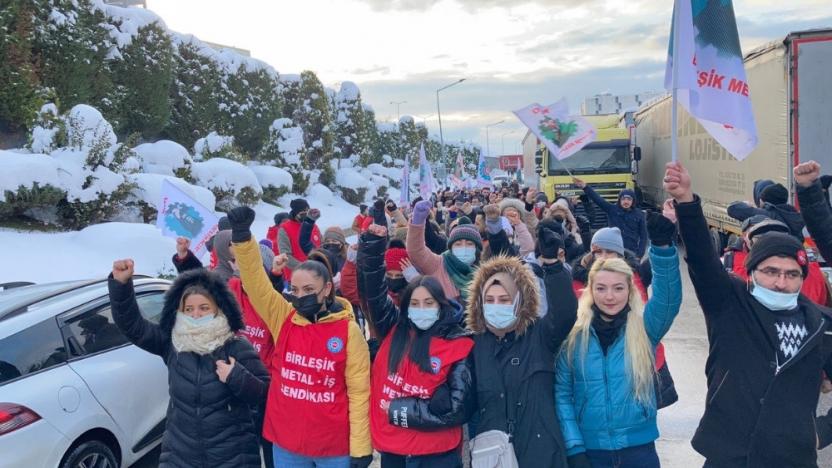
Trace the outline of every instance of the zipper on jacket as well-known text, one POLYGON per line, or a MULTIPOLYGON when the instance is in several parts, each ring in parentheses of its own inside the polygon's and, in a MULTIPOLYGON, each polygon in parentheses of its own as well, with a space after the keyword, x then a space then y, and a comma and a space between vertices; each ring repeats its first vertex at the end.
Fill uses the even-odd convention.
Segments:
POLYGON ((200 447, 200 466, 204 466, 204 459, 203 459, 205 451, 203 446, 203 441, 201 427, 202 429, 201 408, 201 395, 202 393, 200 388, 201 384, 201 360, 198 355, 196 355, 197 371, 196 389, 197 389, 196 401, 197 427, 197 442, 200 447))
MULTIPOLYGON (((775 376, 779 375, 780 371, 793 359, 802 351, 803 347, 793 356, 781 365, 779 362, 779 356, 776 355, 777 365, 775 372, 775 376)), ((825 323, 825 319, 823 317, 816 331, 809 338, 805 343, 804 341, 804 347, 808 345, 824 328, 825 323)))
POLYGON ((608 382, 608 374, 607 357, 606 353, 603 357, 603 365, 604 387, 605 391, 606 411, 606 425, 609 439, 611 446, 610 450, 615 450, 613 443, 613 439, 611 427, 611 423, 610 416, 612 412, 611 407, 611 403, 608 382))

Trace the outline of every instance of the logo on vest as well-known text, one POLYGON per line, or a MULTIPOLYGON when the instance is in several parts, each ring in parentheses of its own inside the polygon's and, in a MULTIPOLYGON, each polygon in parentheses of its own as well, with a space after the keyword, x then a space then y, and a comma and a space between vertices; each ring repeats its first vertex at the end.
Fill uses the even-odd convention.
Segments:
POLYGON ((331 337, 327 342, 327 349, 332 353, 338 353, 342 351, 344 347, 343 340, 338 337, 331 337))
POLYGON ((434 374, 438 374, 441 368, 441 363, 442 365, 441 359, 437 357, 431 357, 430 360, 430 365, 432 370, 434 374))

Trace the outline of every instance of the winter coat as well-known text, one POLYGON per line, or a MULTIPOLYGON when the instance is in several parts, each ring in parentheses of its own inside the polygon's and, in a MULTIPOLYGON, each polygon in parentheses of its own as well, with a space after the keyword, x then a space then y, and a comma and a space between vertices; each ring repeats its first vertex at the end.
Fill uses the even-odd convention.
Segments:
POLYGON ((538 468, 567 467, 566 450, 555 414, 554 383, 555 356, 561 344, 574 324, 576 318, 577 302, 571 288, 571 278, 562 263, 543 266, 548 311, 541 319, 537 315, 540 294, 538 282, 531 271, 516 259, 497 257, 480 266, 471 285, 467 313, 468 328, 474 332, 475 345, 472 353, 477 394, 477 434, 492 430, 499 430, 513 435, 513 441, 520 468, 538 468), (487 329, 483 313, 483 288, 487 280, 497 272, 507 272, 515 279, 521 298, 515 330, 500 339, 487 329))
POLYGON ((175 253, 172 258, 172 262, 176 269, 178 274, 189 270, 202 268, 203 266, 200 260, 194 255, 192 251, 188 250, 186 255, 184 258, 180 258, 178 254, 175 253))
POLYGON ((256 408, 265 404, 270 375, 252 345, 242 337, 231 338, 210 354, 200 355, 193 352, 177 352, 173 346, 171 336, 182 294, 188 285, 200 284, 206 287, 227 319, 232 331, 239 331, 244 327, 240 312, 235 300, 225 285, 215 274, 200 269, 187 272, 179 276, 171 289, 167 292, 159 326, 148 322, 140 314, 132 282, 122 284, 111 277, 108 284, 114 321, 122 332, 132 343, 148 352, 161 356, 168 368, 168 381, 170 396, 159 466, 172 468, 209 467, 260 467, 259 433, 254 417, 256 408), (216 360, 229 360, 232 356, 237 360, 225 384, 216 375, 216 360))
MULTIPOLYGON (((555 391, 557 411, 569 456, 588 450, 617 450, 653 442, 659 435, 656 419, 657 407, 654 392, 646 405, 635 398, 628 377, 625 346, 625 323, 618 337, 604 353, 594 328, 590 328, 589 343, 584 345, 579 337, 571 362, 563 349, 558 358, 555 391), (585 357, 580 354, 585 345, 587 350, 585 357)), ((645 306, 643 313, 644 326, 654 348, 670 328, 681 306, 682 290, 678 254, 675 247, 653 247, 649 251, 654 279, 652 296, 645 306)))
POLYGON ((798 300, 808 333, 800 352, 784 363, 778 364, 773 314, 751 296, 745 283, 726 272, 712 247, 700 200, 697 196, 693 202, 675 205, 680 230, 686 249, 686 258, 691 279, 705 317, 709 346, 709 354, 705 369, 708 387, 705 411, 692 441, 693 448, 717 466, 758 468, 793 467, 816 467, 816 438, 820 436, 821 448, 831 442, 829 418, 815 418, 823 370, 832 376, 832 320, 829 309, 816 305, 801 295, 798 300))
POLYGON ((832 263, 832 213, 829 208, 828 199, 824 193, 819 181, 808 187, 798 186, 797 191, 798 200, 807 228, 821 255, 825 259, 827 263, 832 263))
POLYGON ((644 212, 635 206, 635 200, 633 206, 626 210, 620 206, 620 196, 617 204, 611 204, 602 197, 591 187, 587 185, 583 190, 593 202, 606 213, 609 227, 618 227, 621 231, 622 236, 625 249, 629 250, 635 253, 638 258, 643 257, 648 243, 648 238, 646 220, 644 212))
MULTIPOLYGON (((362 457, 372 453, 369 430, 369 381, 370 363, 367 343, 353 315, 351 305, 344 299, 338 298, 339 310, 324 317, 317 323, 330 323, 336 321, 347 320, 348 338, 345 346, 347 354, 345 376, 346 390, 349 403, 349 450, 351 456, 362 457)), ((291 314, 292 325, 303 327, 316 326, 298 314, 293 314, 294 310, 291 304, 278 292, 273 289, 263 268, 258 245, 254 239, 241 243, 235 243, 235 252, 243 284, 255 309, 269 328, 277 347, 281 329, 291 314)), ((277 359, 273 359, 272 372, 281 372, 276 363, 277 359)), ((270 419, 270 403, 266 411, 266 419, 270 419)), ((288 423, 285 421, 275 421, 278 425, 288 423)))
POLYGON ((729 205, 727 209, 727 214, 738 221, 742 222, 751 217, 757 215, 762 215, 784 223, 789 227, 790 234, 802 242, 804 238, 803 231, 805 224, 802 216, 792 205, 786 204, 777 204, 765 203, 763 208, 752 207, 747 202, 737 201, 729 205))

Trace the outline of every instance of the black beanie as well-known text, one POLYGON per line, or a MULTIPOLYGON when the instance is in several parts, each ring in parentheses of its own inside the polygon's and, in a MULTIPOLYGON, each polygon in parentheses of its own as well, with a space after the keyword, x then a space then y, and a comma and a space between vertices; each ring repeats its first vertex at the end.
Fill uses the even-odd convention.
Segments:
POLYGON ((301 198, 296 198, 298 199, 293 199, 290 203, 290 211, 289 216, 293 219, 301 212, 310 208, 310 206, 306 200, 301 198))
POLYGON ((783 185, 778 183, 779 184, 774 184, 767 187, 761 192, 761 200, 774 205, 786 204, 788 201, 788 190, 783 185))
POLYGON ((804 279, 808 273, 808 259, 805 251, 802 245, 799 241, 789 234, 777 232, 768 232, 757 237, 745 261, 746 270, 750 273, 757 268, 760 263, 773 256, 780 256, 793 258, 801 267, 804 279))
POLYGON ((289 213, 284 212, 280 212, 274 215, 274 225, 276 226, 280 225, 280 223, 290 218, 290 217, 289 213))
POLYGON ((218 224, 218 231, 226 230, 230 230, 231 229, 231 225, 229 220, 227 216, 223 216, 219 219, 218 224))

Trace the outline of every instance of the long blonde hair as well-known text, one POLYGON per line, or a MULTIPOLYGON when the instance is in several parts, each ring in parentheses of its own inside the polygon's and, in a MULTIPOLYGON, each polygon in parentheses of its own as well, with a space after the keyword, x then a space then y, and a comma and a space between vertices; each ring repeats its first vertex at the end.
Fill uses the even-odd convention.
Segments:
POLYGON ((596 275, 601 271, 619 273, 626 276, 629 290, 628 302, 630 309, 625 327, 625 359, 629 380, 636 399, 643 404, 649 404, 654 398, 654 365, 655 360, 652 343, 647 335, 643 319, 644 304, 634 282, 632 268, 623 259, 615 258, 595 261, 590 272, 586 286, 579 300, 577 319, 561 351, 565 353, 571 367, 575 356, 575 349, 580 342, 580 363, 584 365, 588 347, 590 331, 594 314, 592 308, 594 304, 593 291, 596 275))

